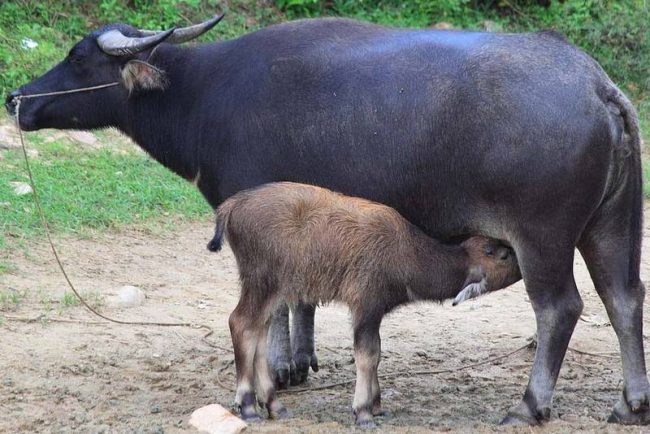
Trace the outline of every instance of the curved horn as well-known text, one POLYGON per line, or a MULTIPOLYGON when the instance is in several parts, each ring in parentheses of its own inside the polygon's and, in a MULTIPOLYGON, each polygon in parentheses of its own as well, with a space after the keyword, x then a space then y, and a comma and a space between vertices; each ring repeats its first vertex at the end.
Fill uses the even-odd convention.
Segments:
MULTIPOLYGON (((196 38, 210 30, 219 23, 224 16, 224 14, 216 16, 211 19, 201 23, 187 27, 177 28, 173 33, 166 41, 166 42, 174 44, 181 44, 196 38)), ((151 36, 159 33, 159 32, 147 30, 140 30, 144 36, 151 36)))
POLYGON ((159 32, 153 35, 142 37, 129 37, 125 36, 118 30, 111 30, 104 33, 97 38, 97 43, 102 50, 108 54, 116 56, 132 55, 152 47, 159 44, 172 35, 175 29, 170 29, 166 31, 159 32))

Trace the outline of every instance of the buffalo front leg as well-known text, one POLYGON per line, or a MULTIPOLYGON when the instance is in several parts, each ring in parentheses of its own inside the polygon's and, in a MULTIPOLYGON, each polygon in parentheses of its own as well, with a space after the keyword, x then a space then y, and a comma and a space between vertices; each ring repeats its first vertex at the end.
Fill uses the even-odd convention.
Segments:
POLYGON ((319 370, 317 357, 315 353, 314 334, 314 328, 315 306, 307 304, 299 303, 292 308, 292 319, 291 342, 293 361, 295 365, 295 369, 291 372, 291 384, 294 385, 304 383, 307 379, 310 366, 315 373, 319 370))
POLYGON ((278 389, 284 389, 288 387, 291 379, 291 373, 295 371, 295 365, 292 360, 290 335, 289 332, 289 308, 286 303, 281 303, 273 314, 268 334, 268 343, 267 347, 268 361, 275 383, 278 389))
POLYGON ((536 316, 538 343, 534 361, 528 385, 522 401, 510 411, 501 424, 516 424, 520 423, 538 425, 550 419, 553 393, 561 366, 572 334, 583 308, 583 304, 575 284, 572 271, 574 248, 570 243, 563 246, 554 245, 548 250, 539 249, 539 243, 531 243, 532 246, 514 247, 519 260, 527 291, 536 316))

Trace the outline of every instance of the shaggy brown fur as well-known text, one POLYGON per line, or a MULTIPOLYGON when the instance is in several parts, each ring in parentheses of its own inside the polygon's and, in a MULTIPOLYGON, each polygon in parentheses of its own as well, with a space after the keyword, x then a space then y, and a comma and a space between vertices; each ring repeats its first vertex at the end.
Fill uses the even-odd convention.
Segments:
POLYGON ((392 208, 362 199, 344 196, 319 187, 290 183, 274 183, 237 194, 218 207, 215 237, 207 247, 211 250, 219 250, 224 233, 237 259, 242 287, 240 302, 229 319, 235 354, 238 386, 236 398, 244 418, 257 418, 253 388, 257 386, 257 400, 266 404, 271 417, 283 416, 287 412, 276 398, 264 355, 269 320, 278 302, 327 303, 340 300, 350 306, 353 321, 357 382, 353 407, 358 424, 369 425, 380 410, 377 370, 380 348, 379 327, 383 316, 397 306, 416 300, 440 301, 455 297, 469 285, 479 285, 482 292, 504 288, 521 278, 514 253, 497 241, 482 237, 473 237, 458 245, 446 245, 428 237, 392 208))

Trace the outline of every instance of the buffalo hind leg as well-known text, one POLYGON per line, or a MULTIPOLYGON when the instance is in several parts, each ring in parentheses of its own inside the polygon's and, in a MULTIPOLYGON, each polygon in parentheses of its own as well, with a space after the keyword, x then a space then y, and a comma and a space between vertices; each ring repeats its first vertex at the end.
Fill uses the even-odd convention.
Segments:
POLYGON ((381 412, 380 405, 380 391, 378 382, 377 371, 380 358, 381 347, 379 331, 381 320, 380 314, 354 318, 354 348, 356 371, 356 380, 353 407, 353 412, 356 424, 365 427, 375 427, 373 415, 381 412))
POLYGON ((296 369, 295 365, 292 359, 289 329, 289 308, 287 304, 282 301, 274 312, 268 334, 268 360, 276 385, 278 389, 286 389, 289 385, 292 374, 296 369))
POLYGON ((608 421, 626 424, 650 424, 650 385, 648 381, 644 353, 643 330, 643 306, 645 291, 639 275, 642 231, 642 210, 640 184, 634 188, 621 190, 598 210, 579 243, 579 248, 584 258, 597 291, 607 311, 611 323, 619 341, 624 379, 624 386, 621 398, 615 406, 608 421))
POLYGON ((315 353, 314 336, 314 327, 315 305, 299 303, 292 308, 292 318, 291 341, 293 364, 294 369, 291 373, 291 384, 295 385, 303 383, 307 380, 310 366, 315 373, 319 370, 317 357, 315 353))
POLYGON ((277 398, 276 394, 275 383, 270 373, 267 357, 267 340, 269 325, 268 321, 260 331, 259 338, 257 345, 255 357, 255 380, 257 399, 261 406, 267 409, 269 418, 274 419, 280 419, 288 417, 288 413, 286 409, 277 398))
POLYGON ((574 246, 572 242, 558 243, 547 239, 528 243, 514 244, 528 295, 536 316, 538 343, 534 361, 528 385, 522 401, 510 411, 501 424, 513 424, 524 423, 532 425, 538 425, 550 419, 553 393, 560 369, 573 331, 581 313, 583 305, 573 277, 573 268, 574 246))

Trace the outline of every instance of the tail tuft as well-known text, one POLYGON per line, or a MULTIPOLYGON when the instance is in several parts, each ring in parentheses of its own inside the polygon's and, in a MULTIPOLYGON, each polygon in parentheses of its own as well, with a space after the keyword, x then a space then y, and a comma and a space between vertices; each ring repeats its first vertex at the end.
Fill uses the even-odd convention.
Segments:
POLYGON ((215 213, 216 217, 215 232, 213 238, 207 245, 207 249, 212 252, 217 252, 221 250, 225 231, 226 231, 230 215, 234 207, 238 200, 238 195, 235 195, 224 202, 218 207, 215 213))

